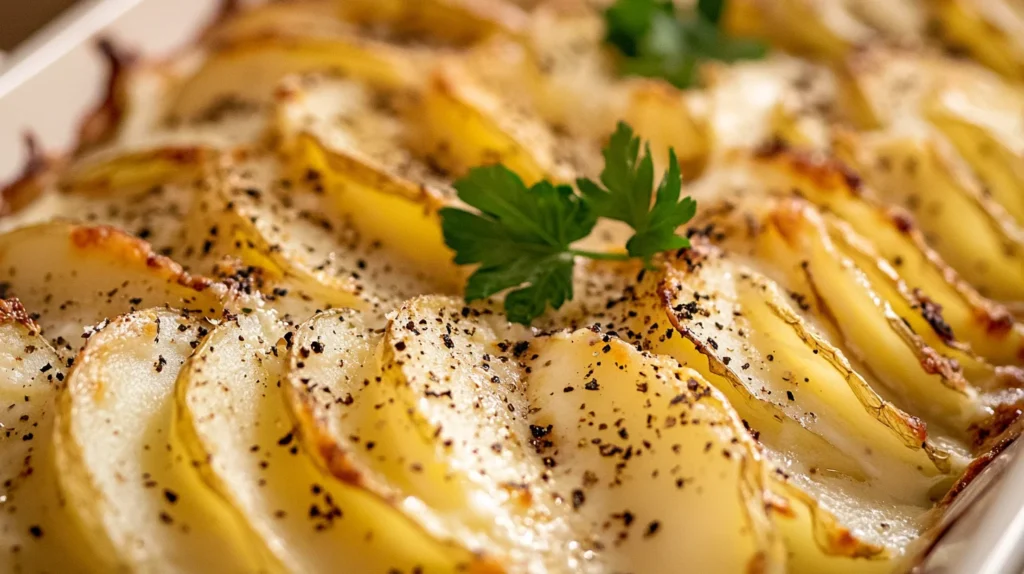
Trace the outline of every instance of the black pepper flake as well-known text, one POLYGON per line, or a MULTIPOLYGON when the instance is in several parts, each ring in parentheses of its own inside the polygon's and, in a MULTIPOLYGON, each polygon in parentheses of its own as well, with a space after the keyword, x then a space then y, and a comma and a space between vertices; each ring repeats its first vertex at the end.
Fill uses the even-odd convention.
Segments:
POLYGON ((530 429, 531 433, 534 438, 542 438, 548 435, 553 429, 553 425, 547 425, 546 427, 537 425, 530 425, 530 429))
POLYGON ((166 488, 163 493, 165 498, 168 502, 172 504, 176 503, 178 499, 178 495, 173 491, 166 488))
POLYGON ((653 521, 648 524, 644 537, 648 537, 652 536, 656 534, 660 527, 660 521, 653 521))
POLYGON ((518 358, 528 350, 529 346, 529 341, 520 341, 515 343, 513 347, 513 355, 518 358))
POLYGON ((285 446, 289 445, 292 441, 294 436, 292 432, 285 435, 278 440, 278 446, 285 446))
POLYGON ((49 362, 40 369, 40 372, 44 373, 52 369, 52 365, 49 362))
POLYGON ((585 496, 584 492, 580 489, 574 489, 572 492, 572 501, 573 509, 577 510, 584 504, 585 500, 585 496))
POLYGON ((792 392, 792 391, 787 390, 787 392, 786 392, 788 400, 793 401, 795 400, 794 396, 792 392))
POLYGON ((584 388, 587 390, 594 391, 599 390, 599 385, 596 379, 590 379, 592 380, 586 383, 584 388))
POLYGON ((317 341, 313 341, 310 346, 312 351, 315 353, 320 354, 324 352, 324 346, 321 342, 317 341))
POLYGON ((34 525, 29 528, 29 532, 33 537, 37 538, 41 538, 43 535, 43 531, 41 527, 37 525, 34 525))
POLYGON ((446 333, 447 334, 442 334, 442 339, 444 344, 446 348, 451 349, 453 349, 455 345, 454 344, 450 336, 446 333))
POLYGON ((406 345, 404 341, 398 341, 395 345, 395 349, 399 351, 403 351, 406 349, 406 345))

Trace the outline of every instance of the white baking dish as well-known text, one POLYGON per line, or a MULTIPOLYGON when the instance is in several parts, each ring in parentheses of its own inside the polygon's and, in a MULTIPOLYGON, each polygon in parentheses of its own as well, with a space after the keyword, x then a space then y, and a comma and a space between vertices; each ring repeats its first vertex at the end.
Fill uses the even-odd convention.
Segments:
MULTIPOLYGON (((146 56, 159 56, 188 41, 218 8, 217 0, 86 0, 51 24, 0 63, 0 182, 16 176, 27 158, 22 134, 32 132, 45 150, 67 150, 73 145, 79 121, 104 92, 105 63, 94 47, 96 38, 106 35, 146 56)), ((1024 445, 1017 443, 1005 450, 959 496, 944 521, 948 527, 915 571, 924 573, 963 574, 1018 574, 1024 571, 1024 445)))

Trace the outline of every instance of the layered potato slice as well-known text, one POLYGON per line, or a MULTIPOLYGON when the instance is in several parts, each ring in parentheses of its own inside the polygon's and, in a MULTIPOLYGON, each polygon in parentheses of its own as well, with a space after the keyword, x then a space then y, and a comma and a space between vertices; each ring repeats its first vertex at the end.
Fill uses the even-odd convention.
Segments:
POLYGON ((352 485, 337 482, 318 468, 298 436, 281 388, 287 362, 285 345, 279 343, 287 328, 268 313, 256 310, 223 323, 213 331, 192 356, 177 382, 177 419, 182 434, 208 483, 218 491, 246 520, 288 572, 334 572, 341 566, 353 572, 417 571, 428 572, 455 572, 459 556, 448 554, 380 500, 352 485))
POLYGON ((946 136, 973 169, 987 196, 1003 207, 1017 225, 1017 234, 1021 233, 1020 226, 1024 226, 1024 200, 1019 191, 1024 182, 1024 136, 1020 133, 1024 127, 1024 95, 1011 83, 989 81, 966 85, 954 82, 945 83, 926 103, 925 113, 930 121, 946 136))
POLYGON ((97 327, 123 313, 154 306, 168 305, 198 316, 216 317, 236 299, 227 287, 205 278, 188 274, 175 262, 154 252, 149 244, 112 227, 82 225, 60 221, 18 228, 0 235, 0 283, 4 297, 17 297, 36 315, 44 336, 51 341, 61 356, 71 357, 97 327))
MULTIPOLYGON (((189 217, 189 243, 183 258, 195 268, 258 288, 269 298, 268 302, 296 321, 302 321, 318 309, 353 306, 373 314, 380 320, 399 301, 424 291, 451 292, 455 290, 451 264, 439 268, 405 263, 405 253, 415 253, 410 246, 398 247, 383 233, 387 212, 353 213, 335 193, 328 193, 320 172, 311 169, 294 175, 274 156, 256 153, 240 161, 224 163, 217 177, 216 191, 197 204, 189 217), (362 219, 381 218, 363 228, 362 219)), ((380 208, 393 205, 385 199, 380 208)))
POLYGON ((55 446, 61 483, 66 493, 68 504, 99 557, 104 570, 183 572, 265 571, 273 568, 246 525, 201 481, 191 458, 176 435, 173 420, 175 379, 206 328, 201 323, 171 309, 155 309, 125 314, 94 334, 77 359, 59 406, 55 446))
POLYGON ((429 51, 417 51, 347 32, 316 35, 265 35, 243 36, 229 44, 217 47, 203 60, 198 69, 185 74, 168 100, 165 117, 173 121, 192 121, 215 114, 220 109, 241 106, 258 109, 270 103, 279 80, 290 73, 331 70, 381 86, 399 88, 424 78, 424 70, 434 58, 429 51))
POLYGON ((726 13, 726 27, 733 33, 763 38, 778 46, 825 60, 838 61, 857 47, 882 39, 889 41, 905 43, 922 41, 928 20, 928 14, 925 8, 926 0, 910 0, 894 3, 877 0, 738 0, 730 5, 726 13))
POLYGON ((845 136, 839 148, 880 197, 911 212, 927 242, 958 272, 970 278, 982 294, 1000 301, 1015 302, 1024 298, 1024 230, 1008 214, 1004 208, 980 188, 947 141, 928 130, 902 130, 845 136))
POLYGON ((444 243, 437 213, 452 194, 449 178, 438 172, 430 162, 414 154, 408 147, 410 127, 398 111, 404 96, 377 92, 366 85, 329 76, 306 75, 286 79, 279 89, 276 104, 277 127, 282 149, 296 169, 321 179, 333 207, 363 233, 387 244, 389 249, 396 250, 413 269, 449 277, 453 285, 462 274, 452 264, 453 255, 444 243))
POLYGON ((830 144, 827 120, 836 114, 837 85, 834 78, 825 67, 783 55, 774 55, 765 60, 741 63, 714 68, 708 73, 706 128, 712 147, 711 154, 717 159, 733 150, 752 150, 775 140, 780 140, 809 149, 826 149, 830 144))
POLYGON ((206 174, 217 153, 214 149, 187 146, 148 149, 122 154, 103 154, 85 159, 77 167, 62 174, 58 181, 41 181, 38 196, 33 203, 0 220, 0 230, 5 231, 58 219, 73 220, 83 224, 112 226, 149 243, 154 251, 164 256, 175 257, 179 254, 186 215, 195 201, 212 189, 206 174))
POLYGON ((984 297, 943 260, 927 243, 912 217, 905 211, 882 207, 869 199, 870 195, 860 178, 842 163, 777 146, 763 149, 752 157, 735 157, 730 170, 721 174, 719 183, 709 179, 709 186, 726 185, 732 187, 732 193, 755 194, 799 195, 830 214, 830 228, 848 226, 871 242, 871 247, 862 244, 851 248, 851 252, 869 252, 882 257, 904 281, 911 292, 919 291, 927 300, 942 308, 942 316, 959 340, 969 344, 973 351, 997 365, 1021 365, 1022 326, 1016 322, 1005 307, 984 297))
POLYGON ((713 572, 752 568, 776 572, 781 560, 764 507, 765 479, 753 445, 722 397, 696 374, 667 359, 642 354, 618 339, 584 329, 537 338, 484 309, 438 296, 410 300, 391 320, 381 342, 350 313, 327 313, 300 327, 291 351, 290 387, 308 440, 315 444, 325 466, 340 477, 398 502, 406 515, 513 571, 550 568, 590 572, 636 568, 652 572, 673 570, 682 559, 701 571, 713 572), (683 551, 678 540, 701 541, 683 551), (727 557, 715 549, 734 548, 727 557), (690 520, 698 515, 716 524, 690 520))
POLYGON ((928 2, 941 37, 952 46, 964 49, 979 61, 1012 80, 1024 79, 1024 10, 1019 3, 1009 0, 929 0, 928 2))
POLYGON ((779 521, 792 562, 814 570, 823 568, 856 571, 876 568, 886 572, 901 555, 905 544, 920 534, 926 512, 966 462, 962 452, 930 439, 922 422, 900 410, 876 393, 839 352, 789 306, 774 283, 714 252, 699 255, 692 252, 682 258, 670 261, 663 272, 649 273, 619 308, 622 315, 616 331, 652 352, 666 354, 699 371, 727 397, 774 467, 774 492, 789 504, 779 521))
POLYGON ((613 131, 618 120, 625 120, 651 145, 656 164, 660 167, 667 165, 669 147, 673 148, 687 175, 700 169, 705 161, 707 144, 699 116, 700 96, 679 90, 664 80, 658 79, 620 76, 614 59, 603 44, 605 31, 601 16, 579 2, 542 3, 531 12, 529 25, 514 39, 492 40, 474 47, 465 58, 467 67, 480 82, 518 107, 530 111, 567 138, 560 138, 559 147, 575 146, 573 162, 589 169, 588 158, 613 131))
POLYGON ((705 205, 704 220, 714 225, 713 238, 740 259, 781 283, 803 317, 816 323, 823 334, 841 348, 875 389, 884 390, 896 404, 926 421, 933 436, 949 435, 965 445, 969 440, 968 431, 993 414, 981 401, 978 388, 998 389, 1020 383, 1019 372, 999 370, 955 342, 953 332, 942 318, 941 309, 925 304, 926 296, 912 294, 885 261, 849 257, 846 246, 867 241, 848 229, 832 230, 843 237, 834 242, 823 215, 804 201, 791 199, 758 199, 726 203, 717 209, 705 205))
POLYGON ((59 488, 55 471, 52 443, 57 394, 64 388, 66 366, 46 340, 39 335, 39 328, 29 317, 28 313, 17 299, 0 300, 0 415, 1 434, 0 479, 3 485, 0 507, 0 568, 7 572, 18 573, 67 571, 73 569, 97 572, 96 564, 81 532, 77 530, 59 488))
POLYGON ((528 23, 527 14, 514 3, 503 0, 385 0, 381 2, 373 0, 333 0, 343 20, 366 26, 383 27, 397 35, 462 46, 479 42, 494 34, 517 35, 528 23))

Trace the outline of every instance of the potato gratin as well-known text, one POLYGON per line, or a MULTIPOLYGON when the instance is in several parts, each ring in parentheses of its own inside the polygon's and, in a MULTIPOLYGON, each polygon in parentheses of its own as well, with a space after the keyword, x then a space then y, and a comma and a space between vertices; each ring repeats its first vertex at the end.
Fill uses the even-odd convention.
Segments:
MULTIPOLYGON (((981 467, 1016 436, 1024 395, 1024 87, 1024 10, 1014 0, 732 0, 721 24, 731 36, 759 38, 770 48, 764 59, 700 65, 701 86, 681 91, 665 80, 622 75, 605 40, 604 3, 580 0, 308 0, 226 9, 189 49, 167 60, 144 63, 105 43, 113 68, 107 100, 82 124, 79 147, 69 156, 34 155, 23 176, 4 191, 0 226, 0 386, 4 392, 0 564, 3 572, 567 572, 610 573, 893 572, 911 568, 941 531, 944 510, 981 467), (461 292, 471 268, 457 266, 442 236, 438 210, 460 204, 451 185, 475 166, 502 163, 528 183, 596 177, 604 163, 600 152, 620 120, 650 143, 659 174, 673 148, 698 211, 687 231, 693 247, 660 254, 650 267, 636 261, 577 261, 574 299, 525 326, 510 324, 498 300, 465 304, 461 292)), ((622 226, 603 222, 583 243, 590 252, 622 249, 622 226)))

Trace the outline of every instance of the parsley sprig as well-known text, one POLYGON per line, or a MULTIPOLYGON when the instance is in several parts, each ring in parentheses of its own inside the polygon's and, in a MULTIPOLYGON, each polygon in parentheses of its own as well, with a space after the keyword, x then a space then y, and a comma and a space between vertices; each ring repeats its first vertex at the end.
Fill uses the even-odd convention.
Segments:
POLYGON ((654 186, 654 168, 649 146, 643 146, 630 127, 621 122, 603 152, 606 161, 598 182, 583 178, 577 181, 578 194, 571 186, 542 181, 528 188, 514 172, 500 164, 474 168, 454 184, 459 198, 478 212, 449 206, 440 211, 445 242, 455 253, 454 262, 461 265, 479 264, 464 288, 467 301, 483 299, 507 290, 504 306, 510 321, 527 325, 550 305, 556 309, 573 298, 573 270, 575 257, 609 260, 641 259, 649 267, 654 254, 690 246, 688 240, 675 231, 694 216, 697 203, 688 196, 680 200, 682 181, 676 154, 670 151, 669 165, 656 190, 654 186), (626 245, 626 252, 594 252, 573 248, 573 244, 591 234, 600 217, 626 222, 635 232, 626 245))
POLYGON ((672 0, 618 0, 604 12, 607 30, 606 40, 622 55, 621 70, 624 74, 664 78, 681 89, 697 84, 700 61, 719 60, 729 62, 744 59, 757 59, 766 55, 765 45, 753 40, 727 37, 719 27, 725 10, 725 0, 699 0, 695 10, 689 13, 677 14, 672 0))

